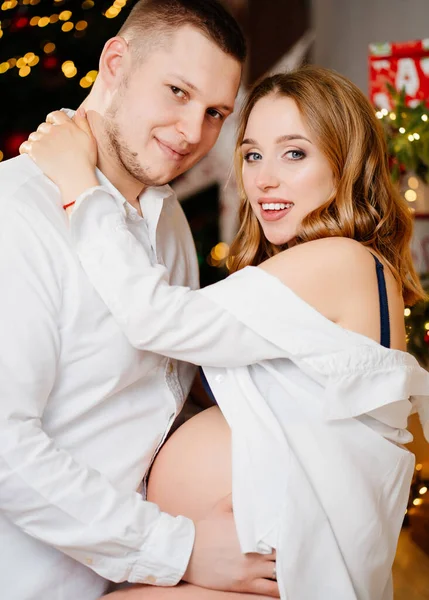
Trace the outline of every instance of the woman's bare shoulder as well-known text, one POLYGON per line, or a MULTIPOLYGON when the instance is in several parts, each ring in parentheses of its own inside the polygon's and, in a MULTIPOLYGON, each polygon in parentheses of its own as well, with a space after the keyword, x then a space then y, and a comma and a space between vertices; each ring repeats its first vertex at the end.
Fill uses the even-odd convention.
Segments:
POLYGON ((331 320, 336 321, 341 318, 342 308, 349 300, 352 294, 357 301, 360 293, 367 288, 374 275, 374 260, 367 248, 355 240, 338 237, 331 237, 300 244, 282 252, 261 264, 261 268, 279 279, 299 296, 331 320))

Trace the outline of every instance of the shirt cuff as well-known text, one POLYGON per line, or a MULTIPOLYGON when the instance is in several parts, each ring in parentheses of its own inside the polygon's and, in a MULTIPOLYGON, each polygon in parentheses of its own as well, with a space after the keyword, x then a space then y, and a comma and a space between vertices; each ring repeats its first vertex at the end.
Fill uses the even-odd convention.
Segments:
POLYGON ((113 199, 114 199, 119 209, 124 210, 123 203, 120 202, 118 198, 116 198, 112 192, 107 186, 103 185, 99 185, 87 189, 78 196, 75 202, 72 215, 77 211, 82 204, 87 202, 90 198, 98 193, 106 194, 113 199))
POLYGON ((140 557, 133 567, 128 579, 132 583, 141 583, 159 586, 174 586, 180 582, 187 568, 194 545, 195 535, 195 527, 193 521, 182 516, 174 517, 166 513, 161 513, 153 529, 148 536, 141 550, 140 557))

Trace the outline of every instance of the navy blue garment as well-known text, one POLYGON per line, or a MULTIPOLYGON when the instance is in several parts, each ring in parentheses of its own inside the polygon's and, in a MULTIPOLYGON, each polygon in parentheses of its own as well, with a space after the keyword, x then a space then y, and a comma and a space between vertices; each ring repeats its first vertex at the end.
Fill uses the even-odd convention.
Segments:
POLYGON ((376 270, 379 293, 380 319, 380 344, 386 348, 390 348, 390 326, 388 301, 385 278, 383 265, 377 257, 373 255, 376 265, 376 270))
MULTIPOLYGON (((371 253, 373 255, 376 265, 376 270, 379 293, 380 319, 380 344, 386 348, 390 348, 390 325, 387 292, 383 265, 377 257, 371 253)), ((209 384, 201 367, 199 367, 203 387, 210 398, 214 403, 217 403, 209 384)))

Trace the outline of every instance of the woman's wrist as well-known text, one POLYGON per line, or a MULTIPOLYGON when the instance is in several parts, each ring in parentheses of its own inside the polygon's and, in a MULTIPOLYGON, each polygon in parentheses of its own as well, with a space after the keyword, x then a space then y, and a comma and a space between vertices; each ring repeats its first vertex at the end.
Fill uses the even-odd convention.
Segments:
POLYGON ((84 172, 80 172, 79 177, 65 181, 59 185, 60 193, 61 191, 62 201, 64 206, 72 204, 82 193, 91 188, 99 185, 99 182, 94 171, 89 170, 84 172))

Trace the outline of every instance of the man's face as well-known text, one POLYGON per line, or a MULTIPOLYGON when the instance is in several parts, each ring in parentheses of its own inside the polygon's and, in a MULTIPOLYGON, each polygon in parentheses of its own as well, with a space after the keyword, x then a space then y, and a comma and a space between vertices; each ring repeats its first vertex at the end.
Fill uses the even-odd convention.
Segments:
POLYGON ((165 47, 153 51, 139 65, 135 65, 118 89, 105 115, 106 129, 112 148, 123 167, 137 180, 145 185, 163 185, 195 165, 215 144, 225 119, 232 112, 241 77, 241 65, 237 60, 226 54, 197 30, 185 25, 166 40, 165 47))

